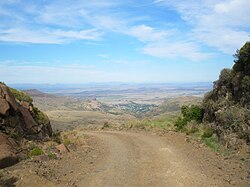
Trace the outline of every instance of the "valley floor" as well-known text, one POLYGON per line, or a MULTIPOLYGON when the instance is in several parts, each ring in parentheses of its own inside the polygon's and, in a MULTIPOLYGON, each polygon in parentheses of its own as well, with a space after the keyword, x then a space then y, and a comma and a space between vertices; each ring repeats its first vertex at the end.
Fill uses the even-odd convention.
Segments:
POLYGON ((231 158, 220 156, 208 148, 194 141, 187 141, 186 136, 172 132, 169 132, 161 136, 151 132, 113 131, 79 131, 78 133, 86 140, 86 144, 83 145, 76 150, 66 154, 59 160, 50 160, 46 162, 34 162, 20 163, 8 169, 8 173, 13 176, 13 185, 26 187, 31 186, 61 186, 138 186, 198 186, 250 186, 249 171, 249 163, 231 158))

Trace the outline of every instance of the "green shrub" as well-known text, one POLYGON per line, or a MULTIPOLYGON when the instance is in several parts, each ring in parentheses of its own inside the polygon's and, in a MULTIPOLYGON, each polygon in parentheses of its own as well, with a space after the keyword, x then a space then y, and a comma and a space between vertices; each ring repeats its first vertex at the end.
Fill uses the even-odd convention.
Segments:
POLYGON ((175 122, 175 125, 174 125, 176 128, 176 130, 181 130, 185 127, 183 126, 186 126, 188 121, 186 120, 188 119, 179 117, 175 122))
POLYGON ((213 137, 208 137, 210 138, 205 138, 204 141, 205 144, 209 147, 213 149, 214 151, 219 152, 221 150, 221 146, 220 145, 213 137))
POLYGON ((242 87, 245 88, 249 88, 250 86, 250 76, 244 76, 244 79, 243 77, 241 84, 242 82, 242 87))
POLYGON ((228 80, 231 80, 233 76, 232 70, 230 69, 224 68, 226 69, 224 69, 220 72, 219 81, 218 81, 221 85, 223 83, 224 84, 228 84, 228 80))
POLYGON ((46 124, 48 121, 48 119, 46 115, 37 108, 35 107, 33 107, 33 113, 34 115, 33 116, 36 122, 40 124, 46 124))
POLYGON ((202 137, 203 139, 208 138, 210 138, 213 134, 213 130, 210 128, 205 128, 203 132, 202 137))
POLYGON ((188 122, 186 126, 185 127, 184 131, 185 131, 187 135, 194 134, 199 132, 199 126, 196 121, 192 120, 193 121, 188 122))
POLYGON ((184 105, 183 107, 182 105, 181 112, 184 118, 186 118, 187 121, 196 120, 194 121, 201 122, 203 117, 203 113, 204 113, 202 108, 200 106, 196 105, 188 105, 190 106, 184 105))
POLYGON ((201 123, 203 116, 203 110, 200 106, 196 105, 188 105, 190 106, 185 105, 181 107, 181 109, 182 117, 179 117, 175 122, 175 126, 177 130, 183 130, 183 129, 187 124, 189 122, 193 120, 199 123, 201 123))
POLYGON ((53 159, 57 159, 57 155, 50 152, 49 151, 48 156, 49 158, 53 159))
POLYGON ((38 147, 34 147, 30 152, 29 155, 32 156, 38 156, 44 154, 44 153, 42 149, 38 147))
POLYGON ((30 105, 33 101, 33 99, 28 95, 23 92, 16 90, 18 89, 10 88, 10 90, 14 96, 16 100, 18 100, 20 102, 24 101, 30 103, 30 105))
POLYGON ((63 139, 63 143, 66 147, 71 144, 71 142, 67 136, 68 135, 64 135, 63 139))

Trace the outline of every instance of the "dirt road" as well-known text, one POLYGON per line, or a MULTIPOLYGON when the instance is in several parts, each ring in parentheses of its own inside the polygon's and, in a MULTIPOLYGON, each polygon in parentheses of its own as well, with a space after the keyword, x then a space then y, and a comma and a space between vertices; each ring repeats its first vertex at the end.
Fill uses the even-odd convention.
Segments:
POLYGON ((150 133, 139 132, 115 131, 81 131, 82 136, 89 138, 91 144, 88 151, 81 149, 66 155, 60 162, 49 163, 43 167, 50 170, 48 173, 53 174, 53 178, 46 178, 46 174, 44 171, 40 175, 38 167, 42 168, 42 166, 37 166, 34 173, 30 167, 29 172, 25 177, 23 168, 20 169, 22 180, 17 181, 17 186, 33 186, 32 177, 36 182, 36 186, 67 186, 108 187, 119 186, 138 187, 157 186, 161 187, 168 186, 207 186, 249 186, 248 171, 244 162, 236 162, 232 160, 221 157, 206 147, 196 143, 188 143, 184 135, 172 133, 168 133, 163 136, 150 133), (41 179, 41 175, 45 177, 41 179), (37 177, 37 172, 40 177, 37 177))
POLYGON ((139 133, 103 132, 93 132, 87 134, 98 138, 105 148, 105 151, 99 163, 96 163, 94 171, 80 181, 78 182, 79 186, 151 186, 215 186, 219 184, 219 182, 208 177, 200 170, 196 163, 191 161, 186 155, 182 155, 176 148, 156 136, 144 135, 139 133))

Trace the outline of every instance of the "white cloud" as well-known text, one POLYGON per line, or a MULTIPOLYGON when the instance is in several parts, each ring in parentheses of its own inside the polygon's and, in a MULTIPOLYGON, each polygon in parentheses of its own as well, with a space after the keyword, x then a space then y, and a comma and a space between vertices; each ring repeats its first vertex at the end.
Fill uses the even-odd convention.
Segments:
POLYGON ((103 9, 111 7, 115 4, 105 0, 98 0, 88 1, 78 0, 73 3, 69 0, 63 1, 54 0, 56 1, 51 1, 39 3, 34 2, 26 3, 23 1, 9 1, 4 3, 0 3, 0 15, 3 17, 0 21, 0 41, 11 42, 40 43, 57 43, 57 44, 75 40, 97 40, 103 35, 103 31, 102 31, 89 21, 94 10, 103 9))
MULTIPOLYGON (((0 4, 0 13, 3 8, 3 16, 12 17, 10 23, 3 23, 0 27, 0 41, 11 42, 42 43, 46 43, 59 44, 76 40, 98 40, 107 33, 114 32, 124 35, 131 36, 144 43, 142 49, 143 53, 158 57, 165 58, 183 57, 187 59, 196 60, 209 58, 211 54, 206 54, 200 49, 199 45, 213 47, 227 54, 233 54, 245 41, 249 39, 250 16, 248 16, 248 7, 250 7, 250 1, 246 0, 224 0, 219 2, 216 0, 201 0, 203 1, 191 0, 187 1, 183 0, 155 0, 151 6, 159 6, 163 5, 178 12, 183 20, 191 26, 192 30, 189 29, 176 31, 175 25, 168 29, 164 29, 159 26, 153 26, 141 19, 145 15, 131 16, 129 11, 121 9, 124 2, 116 0, 111 1, 105 0, 95 0, 91 1, 79 0, 74 1, 68 0, 63 1, 55 0, 40 4, 32 3, 27 4, 21 1, 17 2, 20 7, 14 15, 11 10, 0 4), (185 52, 177 51, 172 49, 181 49, 185 52), (179 37, 182 33, 185 37, 179 37), (183 53, 188 51, 190 54, 183 53)), ((15 4, 15 1, 8 0, 11 5, 15 4)), ((159 17, 159 21, 162 21, 159 17)))
POLYGON ((233 0, 229 1, 221 2, 219 3, 214 5, 213 14, 214 15, 210 15, 214 21, 217 17, 217 22, 218 22, 222 25, 229 26, 233 26, 233 27, 237 26, 244 27, 248 27, 249 29, 250 18, 249 13, 250 1, 246 0, 233 0))
POLYGON ((104 59, 102 62, 109 64, 114 64, 127 65, 127 67, 131 66, 140 65, 145 65, 151 63, 147 60, 132 60, 125 58, 112 59, 111 56, 112 55, 98 55, 104 59))
POLYGON ((74 31, 68 30, 70 31, 56 30, 55 30, 51 33, 54 35, 60 38, 77 39, 95 40, 99 39, 102 34, 102 33, 98 31, 95 29, 90 29, 86 30, 74 31))
POLYGON ((107 59, 111 56, 108 54, 99 54, 98 56, 104 59, 107 59))
POLYGON ((53 30, 47 30, 49 29, 41 30, 29 30, 21 28, 15 28, 17 29, 0 30, 0 41, 9 42, 31 43, 38 43, 55 44, 59 44, 75 40, 98 40, 102 34, 102 33, 94 29, 75 31, 70 30, 66 31, 60 30, 59 29, 53 30))
POLYGON ((49 35, 46 31, 44 32, 38 31, 34 31, 23 29, 9 29, 7 30, 1 30, 0 33, 0 41, 9 42, 18 42, 23 43, 21 42, 28 43, 46 43, 50 44, 57 43, 62 43, 62 41, 57 37, 49 35))
POLYGON ((38 15, 36 19, 44 24, 49 24, 69 27, 72 28, 80 28, 92 26, 98 26, 96 25, 102 26, 105 28, 114 25, 114 16, 111 20, 108 15, 109 15, 108 10, 118 5, 118 1, 114 0, 113 1, 105 0, 93 0, 89 1, 83 0, 76 0, 73 2, 70 0, 66 0, 62 1, 58 0, 55 0, 45 4, 41 10, 37 10, 38 15))
POLYGON ((183 20, 190 24, 193 27, 192 36, 208 46, 215 47, 221 51, 228 54, 233 54, 237 48, 240 48, 245 42, 249 40, 250 28, 250 18, 249 14, 250 0, 226 0, 222 1, 212 0, 204 0, 200 1, 192 0, 188 1, 182 0, 177 1, 169 0, 161 0, 160 4, 172 7, 179 12, 183 20))
POLYGON ((88 23, 93 25, 95 27, 99 29, 106 31, 123 32, 127 29, 128 19, 126 22, 126 20, 122 18, 118 18, 118 16, 112 15, 114 16, 108 15, 88 15, 90 16, 86 16, 86 21, 88 21, 88 23))
POLYGON ((139 25, 131 28, 128 34, 137 37, 140 41, 145 42, 155 42, 159 41, 164 40, 172 33, 170 32, 157 30, 149 26, 145 25, 139 25))
POLYGON ((174 58, 183 58, 194 61, 204 60, 209 58, 213 55, 205 53, 204 53, 199 50, 199 46, 193 42, 186 40, 188 39, 180 40, 171 40, 171 37, 178 37, 178 33, 175 29, 163 30, 155 29, 155 28, 145 25, 139 25, 137 26, 131 27, 127 33, 128 35, 136 37, 139 40, 147 44, 142 49, 143 54, 151 55, 152 56, 165 59, 174 58))
POLYGON ((225 28, 219 28, 219 27, 217 29, 207 31, 209 30, 198 29, 194 30, 194 36, 201 41, 205 42, 206 43, 211 46, 215 47, 221 51, 227 54, 231 55, 235 53, 236 49, 239 49, 245 42, 249 40, 249 33, 244 31, 236 31, 231 29, 225 28))
POLYGON ((144 42, 145 46, 141 50, 143 54, 151 55, 152 56, 165 59, 174 58, 183 58, 194 61, 204 60, 209 58, 213 55, 210 54, 204 53, 203 52, 199 50, 199 45, 198 45, 193 42, 186 40, 188 39, 180 40, 171 40, 171 38, 178 38, 178 34, 180 34, 175 29, 163 30, 158 29, 145 25, 139 25, 131 28, 127 29, 129 31, 125 33, 127 34, 134 37, 135 37, 140 41, 144 42))
POLYGON ((198 48, 195 44, 186 42, 173 42, 169 43, 160 43, 150 44, 146 46, 143 50, 143 53, 146 54, 161 58, 167 58, 165 59, 174 58, 180 58, 180 57, 191 60, 195 61, 199 61, 207 59, 211 57, 211 54, 204 53, 200 52, 198 48))

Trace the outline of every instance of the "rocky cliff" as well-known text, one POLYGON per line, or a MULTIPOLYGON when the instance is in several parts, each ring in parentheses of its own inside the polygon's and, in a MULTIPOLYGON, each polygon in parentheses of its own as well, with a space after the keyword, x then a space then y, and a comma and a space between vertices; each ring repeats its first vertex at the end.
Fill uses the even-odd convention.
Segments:
POLYGON ((4 84, 0 82, 0 168, 13 164, 18 161, 18 156, 16 151, 19 146, 19 142, 24 139, 33 140, 45 140, 52 136, 52 129, 48 117, 42 112, 32 105, 32 98, 20 91, 10 88, 4 84))
POLYGON ((247 42, 241 49, 236 52, 235 57, 235 63, 232 69, 223 69, 218 80, 214 82, 214 87, 212 91, 206 94, 203 101, 204 115, 204 122, 208 123, 214 130, 220 142, 230 148, 239 148, 243 143, 250 144, 250 42, 247 42))

